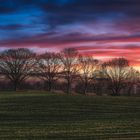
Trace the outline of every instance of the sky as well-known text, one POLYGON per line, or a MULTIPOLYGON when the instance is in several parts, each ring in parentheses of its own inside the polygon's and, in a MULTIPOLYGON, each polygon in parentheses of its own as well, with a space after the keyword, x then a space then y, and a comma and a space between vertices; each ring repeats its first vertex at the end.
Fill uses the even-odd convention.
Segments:
POLYGON ((0 51, 4 50, 8 48, 28 48, 33 50, 37 52, 54 51, 59 51, 65 48, 70 47, 75 48, 81 53, 88 55, 92 55, 96 58, 104 60, 109 59, 116 57, 126 57, 130 61, 133 66, 140 67, 140 4, 140 0, 0 0, 0 51))

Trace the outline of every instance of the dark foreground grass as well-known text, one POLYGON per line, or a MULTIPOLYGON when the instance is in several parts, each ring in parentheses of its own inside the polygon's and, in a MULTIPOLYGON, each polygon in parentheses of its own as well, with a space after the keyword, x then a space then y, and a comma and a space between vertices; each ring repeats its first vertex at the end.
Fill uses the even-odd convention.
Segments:
POLYGON ((73 96, 59 95, 39 93, 15 93, 17 94, 11 92, 7 93, 0 93, 0 140, 140 140, 140 97, 101 97, 73 96))

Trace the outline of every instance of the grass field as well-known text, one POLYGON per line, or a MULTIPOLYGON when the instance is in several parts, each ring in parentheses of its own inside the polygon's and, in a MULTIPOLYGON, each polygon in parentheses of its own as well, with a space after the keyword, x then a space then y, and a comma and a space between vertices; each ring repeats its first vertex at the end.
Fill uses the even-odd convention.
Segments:
POLYGON ((102 97, 76 96, 60 95, 40 93, 14 93, 11 92, 7 93, 0 93, 0 140, 140 140, 140 97, 102 97))

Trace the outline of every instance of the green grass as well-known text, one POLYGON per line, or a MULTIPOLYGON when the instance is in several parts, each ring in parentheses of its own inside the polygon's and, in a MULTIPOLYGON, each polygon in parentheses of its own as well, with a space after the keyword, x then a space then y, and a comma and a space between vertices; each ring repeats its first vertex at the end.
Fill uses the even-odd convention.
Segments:
POLYGON ((0 140, 140 140, 140 97, 102 97, 76 96, 60 95, 40 93, 20 93, 6 92, 4 93, 0 93, 0 140))

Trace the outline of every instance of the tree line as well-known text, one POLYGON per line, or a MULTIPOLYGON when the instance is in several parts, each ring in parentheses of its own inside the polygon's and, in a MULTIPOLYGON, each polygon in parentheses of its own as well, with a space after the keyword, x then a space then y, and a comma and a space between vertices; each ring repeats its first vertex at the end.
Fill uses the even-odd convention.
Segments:
POLYGON ((15 91, 23 88, 26 82, 26 88, 27 86, 27 80, 32 79, 33 86, 37 86, 34 81, 34 79, 39 79, 42 85, 40 89, 47 89, 49 91, 56 89, 64 90, 67 94, 74 92, 85 94, 93 92, 97 94, 101 94, 104 92, 108 93, 111 95, 117 96, 125 93, 129 95, 133 92, 135 85, 139 86, 139 72, 132 67, 130 65, 128 60, 124 58, 114 58, 105 62, 102 62, 96 59, 92 56, 88 56, 82 55, 74 48, 66 48, 58 53, 52 52, 46 52, 42 54, 37 54, 26 48, 19 48, 17 49, 10 49, 0 52, 0 75, 1 85, 7 82, 15 91))

